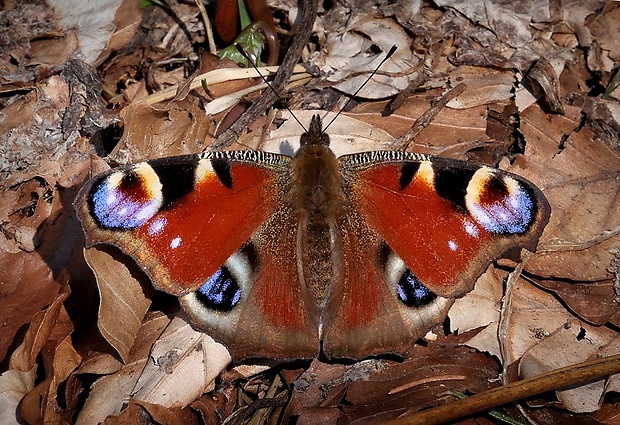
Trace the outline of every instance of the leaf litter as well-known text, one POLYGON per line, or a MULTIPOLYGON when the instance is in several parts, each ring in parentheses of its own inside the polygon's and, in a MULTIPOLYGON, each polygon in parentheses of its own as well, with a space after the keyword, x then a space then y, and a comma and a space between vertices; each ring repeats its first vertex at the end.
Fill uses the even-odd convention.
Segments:
MULTIPOLYGON (((223 348, 183 322, 171 297, 153 292, 144 276, 126 270, 128 262, 115 251, 107 268, 95 264, 96 280, 84 262, 82 234, 70 205, 82 183, 103 168, 94 156, 104 156, 112 165, 203 150, 212 141, 225 111, 207 117, 201 109, 226 88, 226 82, 187 92, 177 90, 173 102, 150 104, 148 96, 171 86, 183 87, 201 56, 203 73, 224 65, 197 47, 209 37, 197 8, 191 3, 175 5, 171 13, 154 6, 139 10, 130 1, 101 3, 100 25, 112 29, 91 40, 84 31, 89 12, 9 3, 1 25, 16 24, 0 38, 1 121, 0 180, 0 260, 3 372, 0 377, 2 422, 51 423, 207 423, 258 421, 375 423, 455 399, 455 392, 476 392, 591 358, 618 354, 619 163, 617 142, 620 131, 617 81, 618 2, 592 1, 567 3, 521 2, 511 5, 490 2, 446 2, 398 2, 375 9, 334 3, 315 17, 316 33, 302 54, 316 78, 290 90, 289 106, 304 118, 303 108, 339 111, 344 93, 351 94, 372 71, 378 58, 398 39, 397 68, 384 68, 347 110, 347 125, 329 129, 336 146, 355 150, 357 139, 375 141, 375 149, 404 134, 448 89, 464 81, 466 89, 423 126, 411 145, 415 151, 486 162, 527 177, 544 191, 554 211, 537 250, 525 263, 501 259, 482 276, 474 291, 456 303, 444 325, 415 347, 409 360, 374 359, 352 364, 298 363, 230 369, 223 348), (404 102, 389 115, 386 97, 407 92, 404 102), (522 266, 520 278, 509 273, 522 266), (110 143, 122 133, 121 143, 110 143)), ((592 419, 611 424, 619 416, 616 402, 604 395, 619 388, 613 377, 558 392, 507 412, 556 424, 571 419, 573 412, 592 412, 592 419)), ((303 130, 278 125, 287 120, 285 113, 255 121, 237 145, 290 150, 303 130)), ((299 11, 294 2, 272 2, 276 23, 289 32, 299 11)))

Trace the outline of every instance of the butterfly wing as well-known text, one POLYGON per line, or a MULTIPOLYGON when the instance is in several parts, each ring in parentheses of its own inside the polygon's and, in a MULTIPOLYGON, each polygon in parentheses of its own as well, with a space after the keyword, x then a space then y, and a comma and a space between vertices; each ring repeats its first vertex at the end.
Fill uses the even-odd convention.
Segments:
POLYGON ((316 357, 319 353, 318 316, 312 299, 305 286, 300 284, 297 263, 297 219, 290 207, 282 202, 274 213, 259 229, 248 243, 231 257, 221 269, 223 273, 195 292, 180 298, 181 304, 194 323, 214 338, 226 345, 235 359, 256 357, 265 358, 291 359, 316 357))
POLYGON ((423 285, 407 282, 412 276, 403 262, 368 224, 358 209, 351 205, 344 211, 339 224, 342 233, 341 282, 333 294, 339 296, 328 305, 328 314, 324 315, 323 352, 329 358, 347 358, 360 359, 368 356, 391 353, 403 356, 408 354, 416 340, 423 336, 433 327, 443 321, 453 300, 437 296, 426 289, 423 285), (415 293, 405 300, 398 289, 407 284, 415 293))
POLYGON ((340 158, 344 192, 350 202, 340 224, 343 234, 343 284, 341 302, 332 304, 329 323, 325 327, 323 342, 324 351, 328 356, 357 358, 383 353, 407 354, 414 342, 432 327, 442 321, 454 298, 467 293, 492 260, 515 246, 533 249, 549 218, 550 208, 543 194, 532 184, 515 175, 469 163, 402 152, 381 151, 348 155, 340 158))
POLYGON ((103 243, 114 245, 133 257, 149 276, 156 288, 179 296, 193 321, 220 341, 233 348, 234 357, 268 356, 289 357, 310 357, 318 353, 318 326, 307 305, 306 296, 299 283, 295 258, 297 229, 294 214, 282 204, 282 192, 288 176, 289 157, 257 151, 209 152, 201 155, 164 158, 109 171, 92 179, 79 193, 75 207, 86 233, 88 245, 103 243))
POLYGON ((513 247, 522 247, 534 250, 540 235, 549 218, 550 206, 541 191, 525 179, 513 174, 467 162, 395 151, 382 151, 356 154, 341 158, 347 193, 368 223, 389 245, 423 284, 439 295, 447 297, 459 297, 472 289, 475 281, 493 261, 513 247))
POLYGON ((181 295, 197 289, 237 250, 272 213, 277 201, 280 176, 286 172, 289 159, 283 156, 239 151, 172 157, 140 163, 103 173, 87 183, 78 196, 76 208, 87 237, 87 244, 106 243, 114 245, 133 257, 151 278, 157 288, 176 295, 181 295))

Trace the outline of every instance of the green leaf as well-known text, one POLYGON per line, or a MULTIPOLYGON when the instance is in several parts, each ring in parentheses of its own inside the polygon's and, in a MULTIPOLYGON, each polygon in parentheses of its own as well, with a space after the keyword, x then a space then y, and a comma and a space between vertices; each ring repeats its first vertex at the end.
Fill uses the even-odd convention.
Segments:
POLYGON ((247 60, 238 50, 235 45, 236 44, 240 46, 245 53, 249 56, 256 66, 260 66, 260 56, 265 46, 265 38, 258 23, 253 23, 245 28, 237 37, 234 43, 226 48, 217 53, 220 58, 227 58, 232 60, 238 64, 248 67, 251 65, 247 60))
POLYGON ((250 25, 251 25, 252 21, 247 9, 243 0, 238 0, 238 6, 239 14, 240 18, 241 28, 244 29, 250 25))

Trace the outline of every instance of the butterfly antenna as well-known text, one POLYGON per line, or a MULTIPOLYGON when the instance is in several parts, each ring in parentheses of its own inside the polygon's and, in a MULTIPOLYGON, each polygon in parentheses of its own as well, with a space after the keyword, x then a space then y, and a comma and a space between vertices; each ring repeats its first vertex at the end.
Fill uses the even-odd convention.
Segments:
POLYGON ((246 59, 252 66, 259 75, 264 81, 265 83, 272 91, 280 102, 285 106, 286 110, 288 110, 291 115, 304 131, 304 132, 308 132, 305 127, 291 110, 286 103, 279 94, 273 87, 270 82, 268 82, 266 78, 260 71, 257 67, 254 61, 244 50, 242 46, 237 43, 233 43, 235 47, 240 54, 246 58, 246 59))
POLYGON ((393 45, 390 49, 387 54, 364 82, 356 91, 354 94, 349 97, 342 108, 338 112, 330 122, 322 129, 324 133, 327 129, 345 109, 352 100, 373 77, 384 63, 394 54, 398 47, 397 45, 393 45))

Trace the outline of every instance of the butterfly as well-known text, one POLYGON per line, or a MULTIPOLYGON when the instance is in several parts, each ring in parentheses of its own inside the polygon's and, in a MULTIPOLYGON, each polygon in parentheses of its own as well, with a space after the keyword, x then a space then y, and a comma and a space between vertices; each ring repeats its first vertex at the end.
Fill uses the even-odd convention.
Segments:
POLYGON ((467 293, 490 263, 512 248, 522 247, 533 251, 550 215, 549 203, 537 187, 519 176, 485 166, 457 160, 400 151, 368 151, 336 157, 318 115, 314 115, 294 157, 255 150, 218 151, 158 159, 117 168, 94 177, 82 189, 74 204, 89 246, 101 243, 114 245, 134 258, 158 289, 177 296, 194 326, 226 345, 235 360, 253 357, 283 359, 316 357, 358 359, 381 354, 408 355, 416 340, 444 319, 454 299, 467 293))

